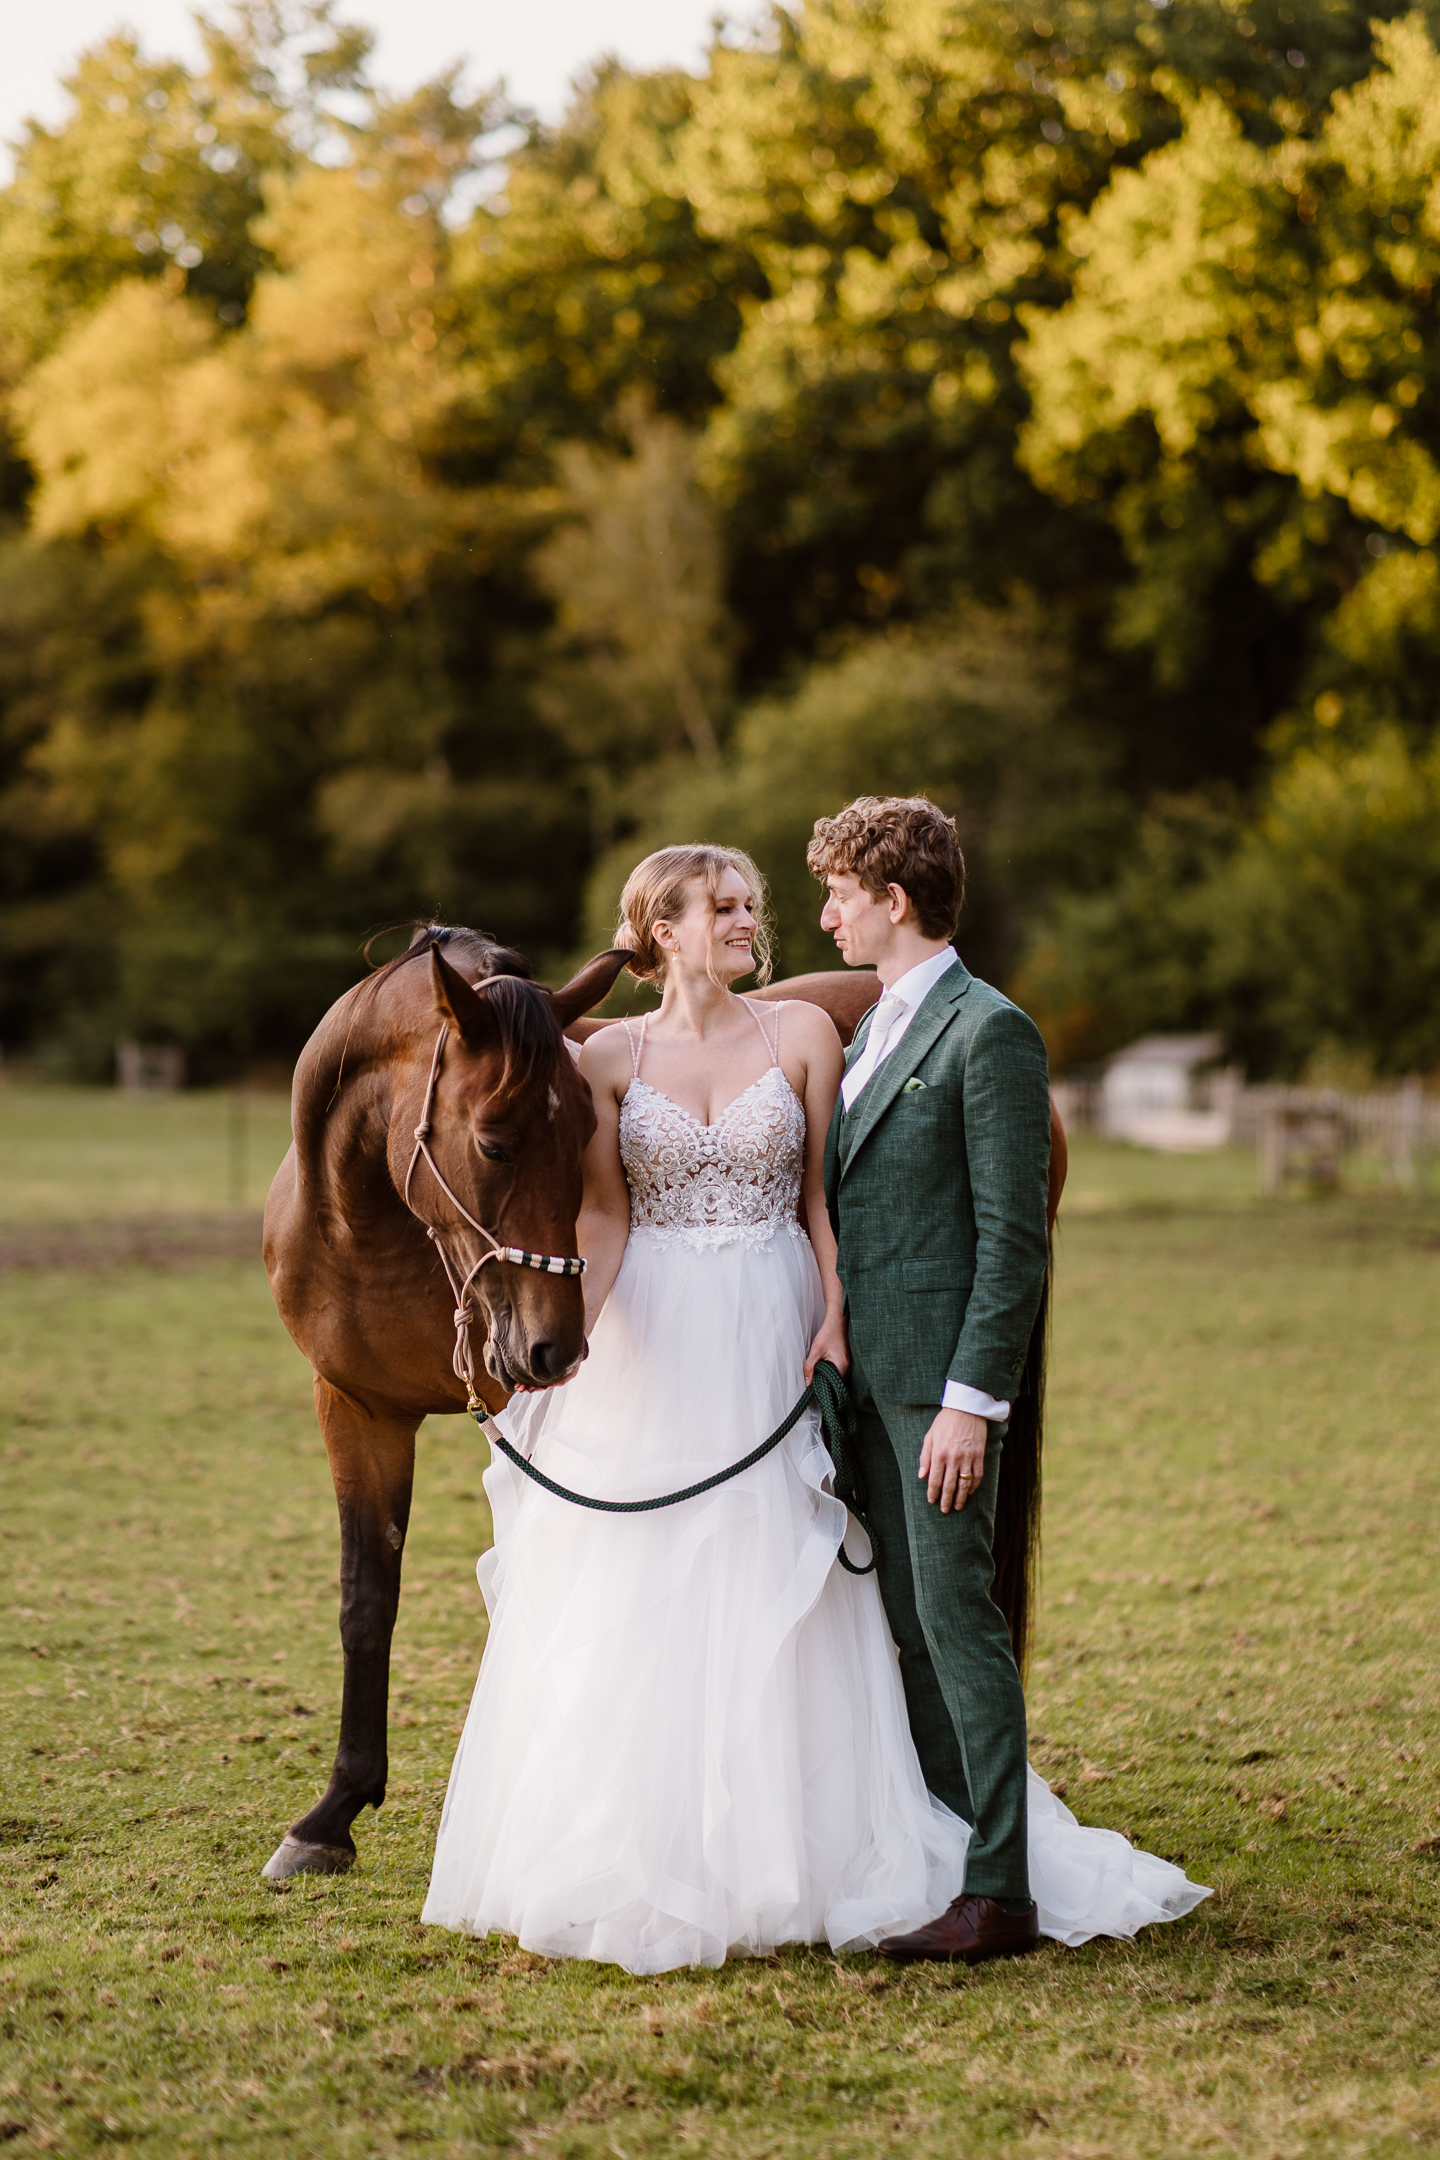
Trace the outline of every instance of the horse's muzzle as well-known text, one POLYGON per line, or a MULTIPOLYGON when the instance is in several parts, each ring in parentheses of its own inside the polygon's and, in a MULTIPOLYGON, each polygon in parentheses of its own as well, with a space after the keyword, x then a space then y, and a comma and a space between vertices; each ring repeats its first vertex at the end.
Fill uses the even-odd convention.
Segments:
POLYGON ((577 1348, 565 1342, 547 1338, 525 1340, 512 1324, 492 1328, 484 1353, 485 1364, 494 1379, 511 1391, 517 1388, 545 1389, 568 1380, 579 1367, 588 1351, 583 1339, 577 1348))
POLYGON ((584 1353, 584 1345, 578 1355, 566 1347, 547 1340, 542 1340, 529 1345, 528 1362, 532 1381, 540 1385, 553 1385, 569 1379, 578 1368, 584 1353))

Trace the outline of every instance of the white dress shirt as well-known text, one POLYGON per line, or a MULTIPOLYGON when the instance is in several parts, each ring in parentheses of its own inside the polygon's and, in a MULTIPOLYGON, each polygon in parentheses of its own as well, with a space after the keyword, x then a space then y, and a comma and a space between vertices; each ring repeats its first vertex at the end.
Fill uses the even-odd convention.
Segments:
MULTIPOLYGON (((841 1092, 846 1111, 850 1110, 879 1067, 893 1055, 921 1003, 946 972, 957 963, 957 954, 949 947, 914 966, 889 987, 875 1009, 865 1047, 844 1075, 841 1092)), ((1009 1418, 1011 1403, 990 1398, 985 1392, 947 1379, 942 1396, 942 1407, 964 1411, 988 1420, 1001 1421, 1009 1418)))

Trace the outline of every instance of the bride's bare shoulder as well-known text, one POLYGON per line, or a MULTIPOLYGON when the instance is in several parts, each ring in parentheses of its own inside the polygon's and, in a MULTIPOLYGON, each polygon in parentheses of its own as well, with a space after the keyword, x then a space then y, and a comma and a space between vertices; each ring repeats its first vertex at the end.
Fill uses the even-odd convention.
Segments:
POLYGON ((779 1021, 782 1053, 787 1036, 801 1053, 839 1051, 841 1040, 834 1021, 823 1008, 803 1000, 788 999, 779 1002, 779 1021))
POLYGON ((628 1030, 624 1023, 615 1022, 596 1030, 585 1042, 580 1052, 579 1069, 594 1089, 607 1088, 619 1095, 633 1073, 632 1028, 628 1030))

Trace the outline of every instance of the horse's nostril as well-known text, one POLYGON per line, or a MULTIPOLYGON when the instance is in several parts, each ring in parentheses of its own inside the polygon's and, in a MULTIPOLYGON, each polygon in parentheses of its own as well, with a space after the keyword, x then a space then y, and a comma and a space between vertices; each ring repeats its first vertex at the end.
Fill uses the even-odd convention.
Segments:
POLYGON ((560 1344, 547 1338, 529 1342, 523 1354, 527 1377, 533 1384, 548 1385, 569 1377, 578 1361, 560 1344))

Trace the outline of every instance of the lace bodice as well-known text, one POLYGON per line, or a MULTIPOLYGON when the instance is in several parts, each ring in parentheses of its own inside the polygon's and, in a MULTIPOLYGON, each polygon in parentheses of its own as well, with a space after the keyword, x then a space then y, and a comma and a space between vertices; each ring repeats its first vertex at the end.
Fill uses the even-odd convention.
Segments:
MULTIPOLYGON (((737 1243, 763 1244, 778 1232, 802 1236, 797 1215, 805 1146, 804 1109, 777 1061, 707 1125, 636 1075, 620 1105, 619 1148, 631 1195, 631 1233, 701 1248, 737 1243)), ((643 1030, 638 1044, 631 1040, 636 1068, 643 1045, 643 1030)))

